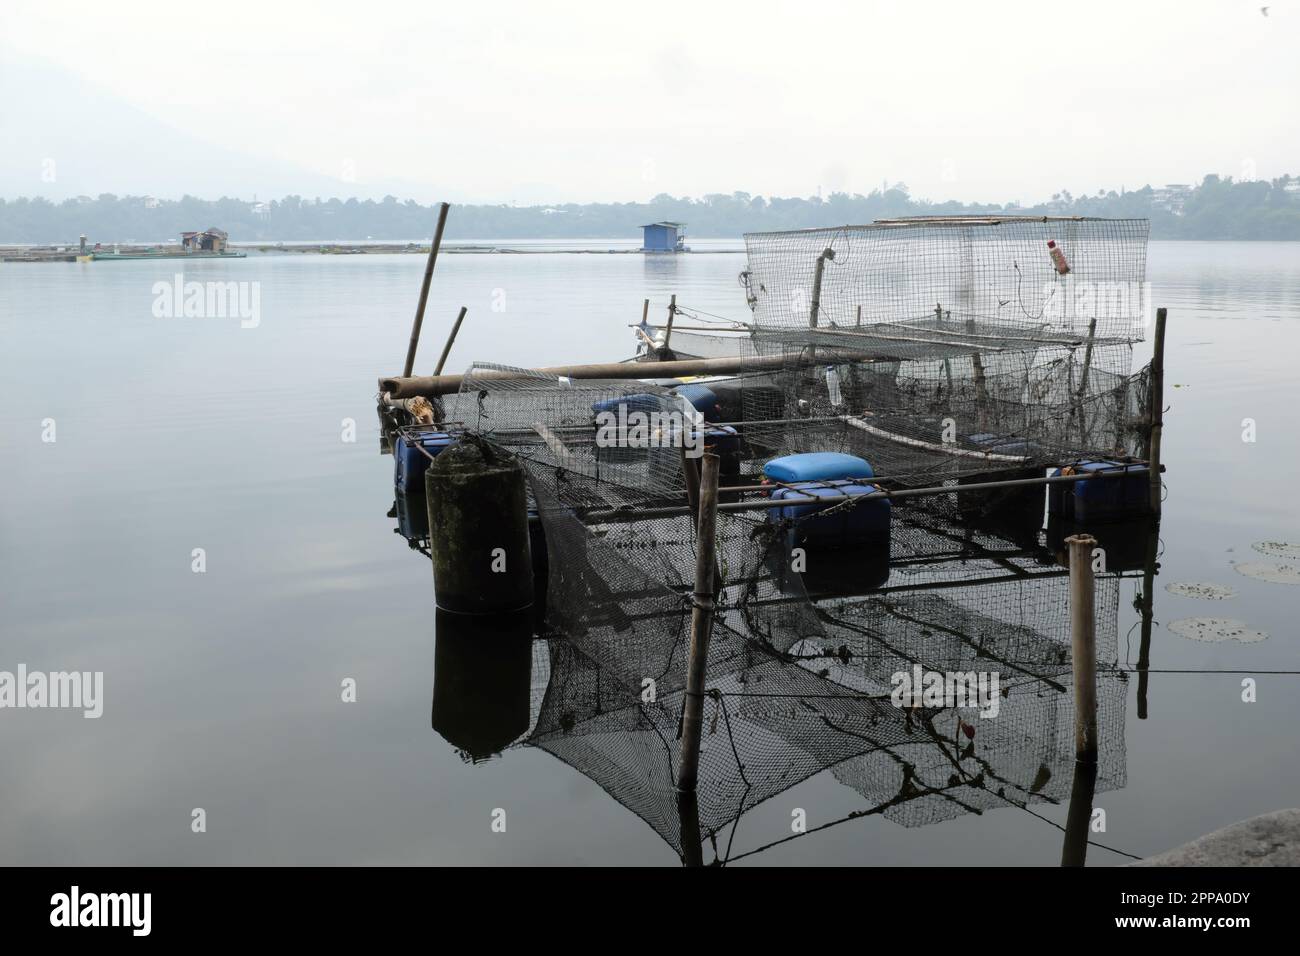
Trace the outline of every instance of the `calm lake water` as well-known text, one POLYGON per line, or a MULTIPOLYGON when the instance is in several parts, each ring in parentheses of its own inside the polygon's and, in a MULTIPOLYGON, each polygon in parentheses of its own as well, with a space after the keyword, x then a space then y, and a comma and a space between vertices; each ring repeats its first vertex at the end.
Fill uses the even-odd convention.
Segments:
MULTIPOLYGON (((103 717, 62 710, 0 710, 0 862, 16 864, 678 863, 676 854, 641 820, 567 765, 531 747, 472 765, 430 727, 436 629, 429 563, 393 532, 392 459, 378 455, 375 378, 400 371, 423 267, 421 256, 304 256, 184 263, 185 279, 258 282, 258 320, 155 318, 155 282, 171 282, 182 263, 2 264, 0 279, 0 669, 103 671, 103 717), (206 833, 191 832, 193 808, 206 810, 206 833), (356 680, 356 703, 340 701, 343 679, 356 680), (508 811, 507 833, 492 832, 494 809, 508 811), (357 441, 344 441, 345 419, 357 422, 357 441), (202 548, 207 571, 193 573, 194 550, 202 548)), ((1151 674, 1148 719, 1136 719, 1136 679, 1127 682, 1127 785, 1098 796, 1107 824, 1095 841, 1136 855, 1151 855, 1248 816, 1300 803, 1300 678, 1264 672, 1298 670, 1300 588, 1238 574, 1233 562, 1289 563, 1251 550, 1257 541, 1299 542, 1296 355, 1300 353, 1300 243, 1152 243, 1149 272, 1156 304, 1169 307, 1164 455, 1168 470, 1151 665, 1156 670, 1231 670, 1246 674, 1151 674), (1269 637, 1252 643, 1189 641, 1167 627, 1187 617, 1233 617, 1269 637), (1165 591, 1171 582, 1231 585, 1239 596, 1217 603, 1165 591), (1241 702, 1243 675, 1258 679, 1258 702, 1241 702), (1255 420, 1256 441, 1243 441, 1243 419, 1255 420)), ((430 370, 458 306, 470 308, 449 367, 485 360, 525 366, 626 357, 645 296, 661 318, 673 292, 685 308, 743 318, 740 254, 659 257, 559 254, 446 256, 437 266, 417 369, 430 370)), ((1032 814, 1014 806, 912 829, 873 816, 787 842, 745 861, 754 864, 1058 864, 1065 807, 1039 804, 1032 814)), ((789 836, 792 807, 805 809, 810 827, 864 808, 861 796, 823 772, 745 814, 735 838, 738 851, 789 836)), ((1124 582, 1120 603, 1120 664, 1137 661, 1135 582, 1124 582)), ((1123 864, 1128 858, 1093 846, 1089 865, 1123 864)))

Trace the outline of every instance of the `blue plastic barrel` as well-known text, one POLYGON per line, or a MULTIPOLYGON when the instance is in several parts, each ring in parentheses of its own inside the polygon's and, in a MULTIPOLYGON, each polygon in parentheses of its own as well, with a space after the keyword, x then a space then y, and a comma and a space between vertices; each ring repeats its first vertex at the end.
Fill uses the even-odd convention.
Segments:
POLYGON ((874 471, 867 461, 859 457, 837 452, 816 452, 790 455, 773 459, 764 466, 764 476, 774 480, 788 483, 804 481, 832 481, 844 479, 868 479, 874 477, 874 471))
POLYGON ((399 433, 394 449, 395 469, 395 488, 398 494, 422 494, 424 490, 424 475, 431 461, 429 455, 436 456, 453 443, 454 437, 448 432, 407 432, 399 433), (419 448, 424 448, 429 454, 422 452, 419 448))
POLYGON ((891 506, 888 498, 877 498, 846 505, 846 500, 869 495, 880 490, 877 486, 843 481, 799 482, 788 488, 776 488, 772 497, 776 500, 795 497, 811 497, 823 499, 825 503, 802 503, 769 509, 769 521, 790 519, 795 522, 793 543, 833 549, 854 547, 889 536, 891 521, 891 506), (832 511, 834 505, 842 506, 832 511))

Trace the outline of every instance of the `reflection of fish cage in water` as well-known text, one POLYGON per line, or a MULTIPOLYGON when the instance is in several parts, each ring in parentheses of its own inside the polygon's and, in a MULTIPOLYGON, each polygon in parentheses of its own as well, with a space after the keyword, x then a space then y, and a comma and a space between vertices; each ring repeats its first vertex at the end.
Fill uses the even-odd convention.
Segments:
MULTIPOLYGON (((963 562, 953 561, 918 572, 921 583, 904 567, 877 596, 817 602, 811 623, 821 631, 782 654, 744 637, 746 609, 733 607, 719 619, 709 660, 709 689, 696 810, 684 821, 674 783, 689 627, 686 614, 665 612, 646 617, 630 612, 649 596, 628 597, 624 618, 551 641, 549 678, 530 733, 520 744, 542 748, 587 776, 644 820, 681 855, 689 856, 693 830, 718 859, 736 858, 783 836, 749 833, 737 844, 732 829, 744 813, 825 769, 867 800, 854 816, 877 815, 907 826, 925 825, 968 813, 1069 801, 1075 762, 1067 628, 1051 610, 1066 603, 1065 578, 1050 572, 1019 582, 1000 581, 991 566, 982 569, 989 583, 967 579, 963 562), (980 718, 977 709, 896 706, 891 697, 892 676, 918 667, 925 671, 999 674, 995 716, 980 718), (656 682, 652 701, 640 672, 656 682)), ((1107 667, 1099 678, 1099 792, 1122 787, 1125 781, 1124 718, 1125 676, 1107 667)), ((1099 582, 1101 645, 1114 648, 1119 579, 1111 575, 1099 582)))
MULTIPOLYGON (((545 538, 550 675, 524 743, 543 748, 586 774, 640 816, 684 857, 721 832, 745 810, 823 770, 865 796, 872 812, 911 826, 970 812, 1068 798, 1074 762, 1068 581, 1042 532, 1046 470, 1141 455, 1151 412, 1146 371, 1131 373, 1131 346, 1144 324, 1145 222, 1006 219, 908 222, 748 237, 747 295, 755 318, 738 373, 712 386, 726 396, 705 416, 685 388, 661 382, 572 379, 501 366, 474 365, 438 411, 522 463, 545 538), (716 605, 706 667, 705 729, 696 808, 683 819, 674 782, 685 693, 697 545, 690 487, 695 453, 706 446, 725 461, 716 535, 716 605), (869 461, 875 476, 844 481, 870 492, 809 514, 775 505, 772 495, 807 488, 764 475, 778 456, 834 451, 869 461), (998 676, 996 716, 922 699, 901 707, 891 698, 897 675, 918 671, 998 676), (884 507, 886 532, 824 547, 799 546, 811 523, 845 508, 884 507), (643 416, 602 431, 599 414, 612 409, 643 416)), ((1120 576, 1097 576, 1099 790, 1124 783, 1124 676, 1116 670, 1120 576)))

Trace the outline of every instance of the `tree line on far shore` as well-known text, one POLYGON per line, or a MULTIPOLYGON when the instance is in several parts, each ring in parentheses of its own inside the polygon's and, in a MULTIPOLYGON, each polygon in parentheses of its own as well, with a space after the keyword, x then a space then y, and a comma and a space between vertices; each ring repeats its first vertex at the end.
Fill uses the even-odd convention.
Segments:
MULTIPOLYGON (((767 198, 740 192, 691 198, 660 194, 647 202, 563 204, 549 206, 455 205, 445 233, 448 239, 638 239, 641 224, 664 220, 685 222, 687 236, 729 238, 752 232, 864 223, 897 216, 970 214, 1069 215, 1150 219, 1154 239, 1300 240, 1300 178, 1287 176, 1272 180, 1237 181, 1212 174, 1181 194, 1151 187, 1077 197, 1064 191, 1037 205, 937 203, 910 197, 907 186, 901 183, 865 194, 833 193, 827 198, 767 198)), ((227 231, 232 241, 327 242, 341 240, 428 240, 436 217, 433 207, 389 196, 379 201, 306 198, 297 196, 257 203, 234 198, 157 200, 148 197, 105 194, 54 202, 39 198, 0 200, 0 243, 71 244, 83 233, 93 242, 175 242, 180 232, 217 227, 227 231)))

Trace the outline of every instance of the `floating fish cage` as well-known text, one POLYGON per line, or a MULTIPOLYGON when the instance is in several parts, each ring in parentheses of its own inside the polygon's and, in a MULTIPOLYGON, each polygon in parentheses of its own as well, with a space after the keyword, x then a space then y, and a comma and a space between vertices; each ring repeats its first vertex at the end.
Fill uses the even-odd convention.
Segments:
MULTIPOLYGON (((453 440, 486 443, 519 463, 527 477, 535 559, 545 550, 545 682, 534 673, 531 718, 515 744, 541 747, 590 776, 686 857, 735 822, 746 810, 824 769, 868 799, 872 812, 912 826, 997 807, 1068 799, 1074 761, 1068 576, 1045 518, 1075 526, 1149 521, 1151 368, 1132 369, 1132 350, 1148 324, 1145 221, 1000 217, 892 220, 864 226, 749 235, 742 283, 752 318, 744 335, 706 346, 733 362, 728 373, 683 381, 655 376, 654 361, 637 362, 635 379, 583 378, 476 362, 446 394, 431 395, 439 424, 414 426, 400 404, 380 405, 402 489, 453 440), (686 684, 697 545, 691 487, 704 451, 720 457, 714 610, 697 808, 684 820, 674 778, 686 684), (999 673, 997 719, 924 702, 896 703, 897 677, 919 672, 999 673)), ((1097 790, 1123 786, 1125 675, 1117 671, 1120 581, 1137 563, 1127 559, 1096 577, 1100 757, 1097 790)))

